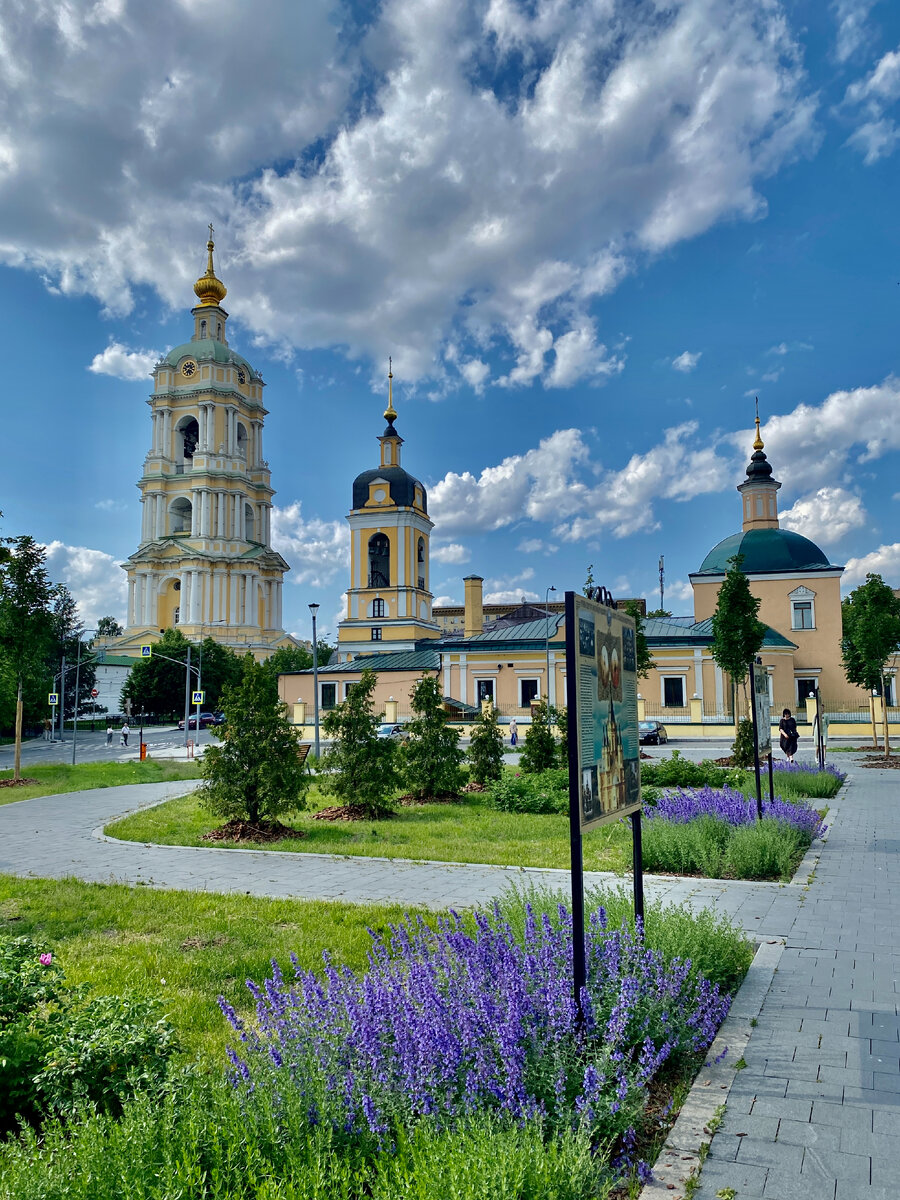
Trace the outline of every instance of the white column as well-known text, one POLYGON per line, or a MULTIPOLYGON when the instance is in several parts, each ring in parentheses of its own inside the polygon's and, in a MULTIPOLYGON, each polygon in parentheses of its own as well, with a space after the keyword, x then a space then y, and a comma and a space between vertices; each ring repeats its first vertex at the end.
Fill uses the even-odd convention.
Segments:
POLYGON ((200 498, 198 489, 194 488, 191 492, 191 522, 190 535, 195 538, 198 534, 199 526, 199 504, 200 498))
POLYGON ((279 580, 276 585, 277 599, 277 619, 276 628, 283 629, 283 583, 279 580))
POLYGON ((409 530, 399 525, 396 531, 397 537, 397 550, 398 560, 396 565, 394 578, 396 578, 400 587, 406 586, 407 582, 407 564, 408 536, 409 530))
POLYGON ((135 614, 135 579, 132 577, 128 579, 128 619, 127 624, 131 626, 137 624, 135 614))
POLYGON ((198 624, 200 620, 200 611, 201 591, 200 572, 196 568, 190 571, 191 579, 190 614, 190 624, 198 624))
POLYGON ((464 704, 468 704, 467 693, 467 656, 461 653, 459 663, 460 687, 460 699, 464 704))
POLYGON ((221 538, 225 536, 225 504, 224 499, 225 495, 222 491, 216 492, 216 535, 221 538))
POLYGON ((150 587, 149 618, 148 623, 154 626, 158 626, 159 615, 158 611, 159 579, 156 573, 151 573, 149 577, 150 587))
POLYGON ((142 495, 140 500, 141 506, 141 542, 148 540, 149 510, 148 496, 142 495))
POLYGON ((271 526, 272 504, 266 504, 264 509, 265 513, 265 535, 263 539, 264 543, 267 547, 271 545, 271 526))
POLYGON ((211 504, 211 493, 208 489, 204 489, 202 493, 203 508, 202 513, 203 518, 202 523, 202 536, 209 537, 212 533, 211 504))
POLYGON ((179 595, 180 624, 189 624, 190 618, 191 575, 189 571, 185 570, 181 572, 181 587, 179 595))
POLYGON ((163 412, 163 433, 164 443, 162 449, 163 455, 168 458, 172 458, 172 413, 170 409, 165 409, 163 412))
POLYGON ((238 577, 236 572, 232 571, 230 577, 229 623, 233 625, 239 624, 238 603, 237 599, 238 591, 238 577))
POLYGON ((157 540, 164 536, 165 530, 164 520, 165 518, 165 502, 164 493, 156 492, 154 498, 154 535, 157 540))

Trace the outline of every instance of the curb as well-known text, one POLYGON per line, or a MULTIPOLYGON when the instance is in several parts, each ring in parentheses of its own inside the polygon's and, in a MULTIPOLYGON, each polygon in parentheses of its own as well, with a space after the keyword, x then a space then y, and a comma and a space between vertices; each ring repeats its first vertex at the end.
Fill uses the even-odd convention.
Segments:
POLYGON ((751 1023, 759 1014, 786 944, 781 939, 761 943, 745 978, 714 1041, 708 1050, 706 1063, 697 1076, 653 1168, 653 1180, 639 1192, 639 1200, 683 1200, 690 1195, 717 1124, 719 1110, 727 1101, 735 1075, 735 1065, 742 1057, 753 1030, 751 1023))

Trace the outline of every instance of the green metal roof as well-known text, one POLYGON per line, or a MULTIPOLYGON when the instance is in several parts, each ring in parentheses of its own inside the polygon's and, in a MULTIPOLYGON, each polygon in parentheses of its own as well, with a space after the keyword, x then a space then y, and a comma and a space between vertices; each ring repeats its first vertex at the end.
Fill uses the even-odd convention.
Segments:
POLYGON ((183 358, 191 357, 200 362, 212 361, 226 365, 242 365, 255 380, 259 375, 248 361, 222 342, 215 339, 199 339, 175 347, 165 356, 164 363, 175 367, 183 358))
MULTIPOLYGON (((797 645, 772 628, 767 626, 765 635, 762 642, 763 647, 798 649, 797 645)), ((695 624, 692 628, 695 635, 711 641, 713 636, 712 627, 712 618, 708 618, 695 624)))
POLYGON ((745 574, 794 573, 806 571, 833 569, 825 553, 810 540, 790 530, 769 528, 750 530, 731 535, 716 545, 707 555, 696 574, 718 575, 726 573, 729 568, 728 560, 738 554, 744 555, 742 569, 745 574))
MULTIPOLYGON (((543 644, 549 636, 551 640, 555 637, 564 618, 564 614, 551 614, 550 618, 542 618, 530 621, 506 625, 500 624, 464 640, 466 644, 477 646, 486 642, 497 643, 539 642, 543 644)), ((459 643, 447 641, 447 648, 451 649, 459 643)))
MULTIPOLYGON (((427 650, 404 651, 357 655, 351 661, 318 668, 320 674, 324 671, 331 673, 352 673, 357 674, 366 669, 370 669, 377 672, 438 670, 440 665, 440 656, 437 651, 427 650)), ((314 672, 311 668, 296 672, 285 672, 285 674, 299 674, 310 675, 314 672)))

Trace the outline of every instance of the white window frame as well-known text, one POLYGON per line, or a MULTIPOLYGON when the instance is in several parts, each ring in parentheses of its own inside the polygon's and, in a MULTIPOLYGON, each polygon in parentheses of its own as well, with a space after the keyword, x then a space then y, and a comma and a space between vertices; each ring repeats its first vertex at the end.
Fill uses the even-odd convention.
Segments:
POLYGON ((530 709, 532 703, 542 699, 540 678, 535 676, 524 676, 517 679, 518 687, 518 697, 519 703, 518 707, 522 709, 530 709), (531 701, 526 702, 523 695, 523 683, 533 683, 536 687, 535 695, 531 701))
POLYGON ((484 698, 488 698, 480 695, 481 688, 485 686, 490 687, 490 699, 492 704, 496 704, 496 677, 482 677, 474 679, 476 703, 480 704, 484 698))
POLYGON ((789 599, 791 603, 791 630, 799 632, 812 631, 816 629, 815 594, 811 589, 801 585, 789 594, 789 599), (803 612, 808 604, 811 625, 798 624, 797 615, 799 606, 803 606, 803 612))
POLYGON ((686 706, 687 700, 686 673, 671 673, 660 676, 660 701, 661 707, 666 707, 673 708, 686 706), (667 705, 665 696, 666 690, 666 680, 678 680, 681 685, 681 691, 682 699, 680 705, 667 705))

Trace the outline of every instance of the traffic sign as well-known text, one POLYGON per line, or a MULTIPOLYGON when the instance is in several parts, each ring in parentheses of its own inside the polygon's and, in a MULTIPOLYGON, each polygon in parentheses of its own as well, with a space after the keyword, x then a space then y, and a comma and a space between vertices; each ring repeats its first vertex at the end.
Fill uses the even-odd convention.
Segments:
POLYGON ((58 704, 59 700, 58 693, 52 692, 48 694, 48 703, 50 706, 54 706, 58 704))
POLYGON ((150 658, 152 655, 152 644, 142 644, 140 648, 140 654, 141 658, 150 658))
POLYGON ((93 688, 91 691, 91 695, 93 699, 97 698, 99 694, 99 690, 97 688, 93 688))
POLYGON ((200 690, 192 692, 192 704, 197 705, 203 705, 205 698, 205 691, 200 690))

